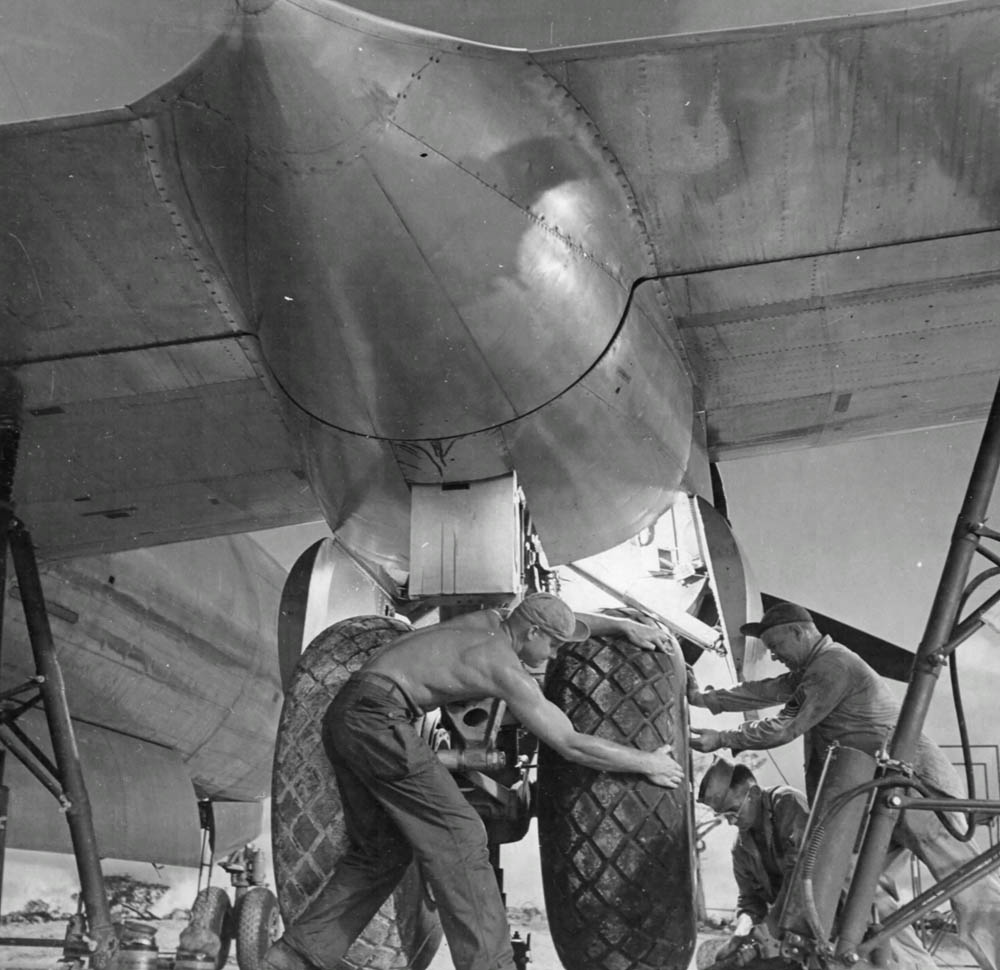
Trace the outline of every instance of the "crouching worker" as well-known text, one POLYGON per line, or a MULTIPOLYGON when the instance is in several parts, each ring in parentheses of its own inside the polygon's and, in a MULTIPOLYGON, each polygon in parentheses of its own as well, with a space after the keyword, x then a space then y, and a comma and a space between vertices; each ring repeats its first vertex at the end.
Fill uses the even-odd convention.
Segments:
POLYGON ((809 811, 805 796, 793 787, 783 786, 761 789, 750 767, 719 756, 702 777, 697 799, 738 829, 732 850, 732 865, 738 892, 734 932, 727 944, 717 953, 715 962, 737 966, 777 955, 777 921, 806 829, 809 811))
POLYGON ((556 595, 530 594, 506 616, 489 609, 405 634, 367 662, 340 690, 323 719, 322 737, 340 789, 348 847, 324 889, 265 955, 264 965, 272 970, 334 969, 399 882, 414 856, 433 894, 456 970, 514 970, 509 924, 489 855, 484 825, 450 774, 412 726, 423 712, 454 702, 489 697, 501 698, 522 726, 566 759, 600 770, 644 774, 655 784, 674 788, 685 778, 682 768, 670 754, 670 744, 649 752, 576 732, 565 714, 546 699, 534 677, 525 668, 543 665, 563 643, 583 641, 590 635, 624 635, 643 648, 667 647, 669 637, 652 627, 624 619, 594 615, 581 620, 556 595))
MULTIPOLYGON (((716 954, 715 963, 741 966, 752 963, 759 968, 766 959, 768 966, 793 966, 789 961, 769 962, 778 956, 778 923, 791 882, 791 876, 806 833, 809 811, 805 795, 793 787, 782 785, 769 788, 760 788, 750 767, 719 756, 702 778, 697 799, 739 829, 732 850, 732 865, 738 891, 735 928, 730 940, 716 954)), ((895 970, 933 970, 935 964, 912 927, 907 927, 894 936, 879 963, 895 970)), ((895 889, 890 880, 882 880, 873 904, 878 918, 886 918, 896 907, 890 893, 895 889)))

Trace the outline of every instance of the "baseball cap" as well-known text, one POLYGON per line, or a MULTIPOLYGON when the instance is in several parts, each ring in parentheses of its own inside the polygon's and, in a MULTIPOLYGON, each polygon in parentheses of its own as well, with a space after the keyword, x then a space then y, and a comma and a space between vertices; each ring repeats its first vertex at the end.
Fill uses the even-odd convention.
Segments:
POLYGON ((555 640, 563 642, 581 642, 589 639, 590 631, 586 623, 578 619, 568 605, 556 596, 548 593, 534 593, 525 597, 515 610, 527 621, 537 627, 555 640))
POLYGON ((781 602, 773 605, 765 611, 760 621, 743 624, 740 628, 740 632, 746 635, 758 637, 767 630, 780 625, 791 623, 814 623, 813 618, 807 610, 800 606, 786 602, 781 602))

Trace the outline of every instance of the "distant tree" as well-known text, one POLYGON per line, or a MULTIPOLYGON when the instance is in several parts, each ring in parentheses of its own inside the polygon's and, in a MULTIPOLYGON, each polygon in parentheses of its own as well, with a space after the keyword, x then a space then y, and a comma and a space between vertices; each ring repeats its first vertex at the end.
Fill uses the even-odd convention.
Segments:
POLYGON ((57 918, 51 907, 50 903, 41 899, 35 899, 27 902, 23 908, 17 911, 6 914, 2 917, 2 923, 31 923, 46 922, 57 918))
MULTIPOLYGON (((166 893, 169 887, 162 883, 149 883, 128 875, 108 875, 104 880, 109 907, 127 910, 145 919, 155 919, 152 909, 155 905, 166 893)), ((79 900, 79 894, 74 894, 74 900, 79 900)))

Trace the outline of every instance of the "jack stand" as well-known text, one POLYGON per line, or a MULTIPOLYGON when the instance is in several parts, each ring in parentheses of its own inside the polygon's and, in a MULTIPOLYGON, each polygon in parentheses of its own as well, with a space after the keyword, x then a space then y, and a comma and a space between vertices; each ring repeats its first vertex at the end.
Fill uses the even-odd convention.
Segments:
MULTIPOLYGON (((915 656, 908 688, 888 750, 888 760, 884 778, 904 780, 903 766, 913 764, 938 673, 959 644, 985 623, 983 616, 1000 602, 1000 592, 993 595, 959 624, 958 616, 974 583, 966 587, 974 554, 979 551, 996 566, 998 558, 979 549, 982 538, 1000 539, 1000 534, 984 527, 1000 464, 1000 389, 998 385, 964 502, 957 520, 950 547, 923 638, 915 656)), ((899 814, 899 789, 887 789, 872 809, 869 825, 859 854, 857 866, 844 904, 837 956, 849 964, 857 963, 876 938, 861 946, 867 931, 872 902, 899 814)), ((966 882, 982 877, 1000 862, 988 852, 950 876, 958 881, 952 890, 963 888, 966 882)))
POLYGON ((119 942, 111 920, 89 800, 83 776, 62 673, 57 660, 32 542, 26 527, 14 516, 12 496, 20 429, 21 387, 9 372, 0 372, 0 559, 5 565, 8 548, 11 554, 38 676, 33 679, 43 702, 55 760, 54 766, 23 745, 10 748, 10 739, 18 740, 19 733, 9 718, 3 718, 4 744, 55 792, 64 806, 77 865, 89 934, 82 934, 93 970, 113 970, 119 942))

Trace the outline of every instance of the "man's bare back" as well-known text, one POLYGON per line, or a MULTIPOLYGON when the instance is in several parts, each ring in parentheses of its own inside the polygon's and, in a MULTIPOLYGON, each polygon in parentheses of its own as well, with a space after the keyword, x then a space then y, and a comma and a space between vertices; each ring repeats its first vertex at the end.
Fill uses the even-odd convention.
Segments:
POLYGON ((466 615, 400 636, 351 676, 334 698, 323 718, 322 739, 341 793, 349 850, 319 895, 264 956, 267 970, 306 970, 318 966, 334 966, 401 877, 415 853, 433 891, 456 967, 514 970, 509 931, 482 821, 449 771, 420 734, 414 708, 430 710, 454 701, 493 697, 501 699, 522 727, 567 759, 599 770, 644 774, 652 783, 672 788, 684 781, 684 771, 670 754, 670 743, 649 751, 578 732, 564 712, 547 699, 529 671, 553 656, 563 642, 582 642, 592 635, 625 636, 641 650, 669 649, 669 644, 657 629, 628 619, 576 614, 552 593, 531 593, 504 616, 491 610, 466 615), (405 710, 400 691, 407 696, 411 710, 405 710))
MULTIPOLYGON (((684 779, 683 769, 671 756, 669 743, 654 751, 645 751, 577 732, 564 712, 545 698, 535 678, 527 671, 555 655, 559 643, 519 615, 517 608, 508 619, 491 610, 469 614, 403 635, 366 664, 362 672, 378 673, 394 681, 416 708, 427 711, 451 702, 487 697, 501 698, 524 728, 569 760, 600 770, 646 773, 654 783, 673 788, 684 779)), ((596 634, 627 631, 640 624, 587 615, 596 634)))
POLYGON ((522 670, 522 665, 512 647, 510 638, 499 613, 489 610, 464 615, 433 626, 415 630, 400 637, 366 664, 364 670, 383 674, 395 682, 418 709, 426 711, 453 702, 498 695, 504 680, 497 675, 502 670, 522 670))

